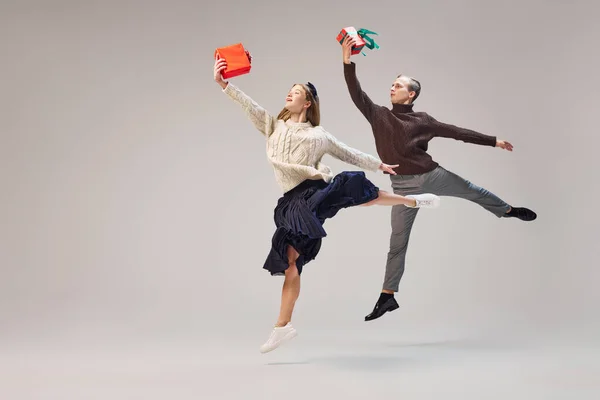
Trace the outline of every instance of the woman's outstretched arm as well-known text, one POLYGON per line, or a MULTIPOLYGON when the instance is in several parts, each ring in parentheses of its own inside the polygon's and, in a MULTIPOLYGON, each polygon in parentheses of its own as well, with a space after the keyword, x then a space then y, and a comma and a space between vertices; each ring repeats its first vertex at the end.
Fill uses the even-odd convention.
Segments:
POLYGON ((228 95, 233 101, 239 105, 256 128, 264 135, 268 137, 272 134, 277 120, 272 116, 262 107, 251 98, 233 84, 223 80, 221 73, 227 66, 225 59, 218 59, 215 61, 214 74, 214 79, 221 87, 224 93, 228 95))

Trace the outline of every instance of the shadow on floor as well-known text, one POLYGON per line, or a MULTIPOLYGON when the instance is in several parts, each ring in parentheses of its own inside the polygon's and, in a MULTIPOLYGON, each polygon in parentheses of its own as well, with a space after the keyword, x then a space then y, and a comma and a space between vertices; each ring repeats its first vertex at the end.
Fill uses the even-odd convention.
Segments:
POLYGON ((415 360, 403 357, 368 355, 349 355, 335 355, 324 357, 312 358, 301 361, 280 362, 266 363, 270 366, 295 365, 319 365, 333 367, 337 369, 358 370, 368 370, 372 371, 393 369, 396 370, 403 367, 409 367, 415 363, 415 360))
POLYGON ((465 338, 461 339, 434 341, 417 343, 411 342, 388 342, 382 343, 383 346, 389 348, 415 348, 449 350, 486 351, 506 351, 527 349, 529 346, 525 343, 519 343, 506 341, 474 338, 465 338))
POLYGON ((473 353, 480 354, 516 351, 526 349, 527 345, 499 341, 468 338, 470 339, 462 339, 420 342, 397 342, 361 343, 360 351, 350 351, 339 354, 333 354, 321 357, 310 357, 297 361, 267 363, 266 365, 274 366, 293 365, 319 365, 332 367, 336 369, 374 371, 387 371, 436 364, 443 364, 450 361, 454 362, 464 357, 471 357, 473 353))

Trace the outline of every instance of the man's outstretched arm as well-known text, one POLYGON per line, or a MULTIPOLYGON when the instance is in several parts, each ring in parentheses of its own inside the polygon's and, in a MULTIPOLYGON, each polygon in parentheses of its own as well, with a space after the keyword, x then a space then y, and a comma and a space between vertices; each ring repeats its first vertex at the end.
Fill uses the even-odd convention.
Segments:
POLYGON ((486 135, 469 129, 458 127, 454 125, 438 121, 429 115, 429 121, 433 135, 436 137, 441 137, 450 138, 473 144, 494 147, 500 147, 507 150, 512 151, 512 145, 509 143, 504 141, 498 140, 496 136, 486 135))
POLYGON ((374 104, 367 94, 362 89, 356 75, 356 64, 350 61, 351 51, 353 42, 349 35, 347 36, 342 44, 343 53, 344 73, 345 80, 352 100, 356 106, 370 123, 372 120, 375 110, 378 106, 374 104))

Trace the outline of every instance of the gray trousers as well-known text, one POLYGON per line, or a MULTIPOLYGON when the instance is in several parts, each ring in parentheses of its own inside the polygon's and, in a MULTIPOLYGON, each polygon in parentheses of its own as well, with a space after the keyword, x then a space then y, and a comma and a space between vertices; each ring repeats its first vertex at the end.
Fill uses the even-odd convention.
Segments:
MULTIPOLYGON (((449 196, 461 198, 474 202, 500 218, 510 209, 509 205, 492 193, 485 189, 477 186, 457 175, 441 167, 427 173, 416 175, 391 175, 392 186, 394 193, 403 195, 431 193, 441 196, 449 196)), ((419 209, 407 207, 403 205, 392 206, 391 215, 392 231, 383 287, 384 290, 398 291, 399 284, 405 269, 405 259, 411 230, 419 209)))

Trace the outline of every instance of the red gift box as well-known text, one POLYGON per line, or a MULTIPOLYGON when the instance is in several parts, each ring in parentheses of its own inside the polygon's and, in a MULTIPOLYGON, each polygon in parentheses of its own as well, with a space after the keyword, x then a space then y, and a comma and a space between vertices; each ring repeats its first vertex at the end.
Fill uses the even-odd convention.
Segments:
POLYGON ((249 73, 251 69, 251 60, 252 58, 250 54, 241 43, 235 44, 223 47, 217 48, 214 55, 215 59, 222 58, 226 60, 228 66, 222 72, 222 78, 227 79, 249 73))
POLYGON ((357 44, 352 46, 351 51, 351 55, 359 54, 362 50, 366 43, 354 27, 346 27, 341 30, 336 39, 341 45, 347 35, 353 36, 357 44))

